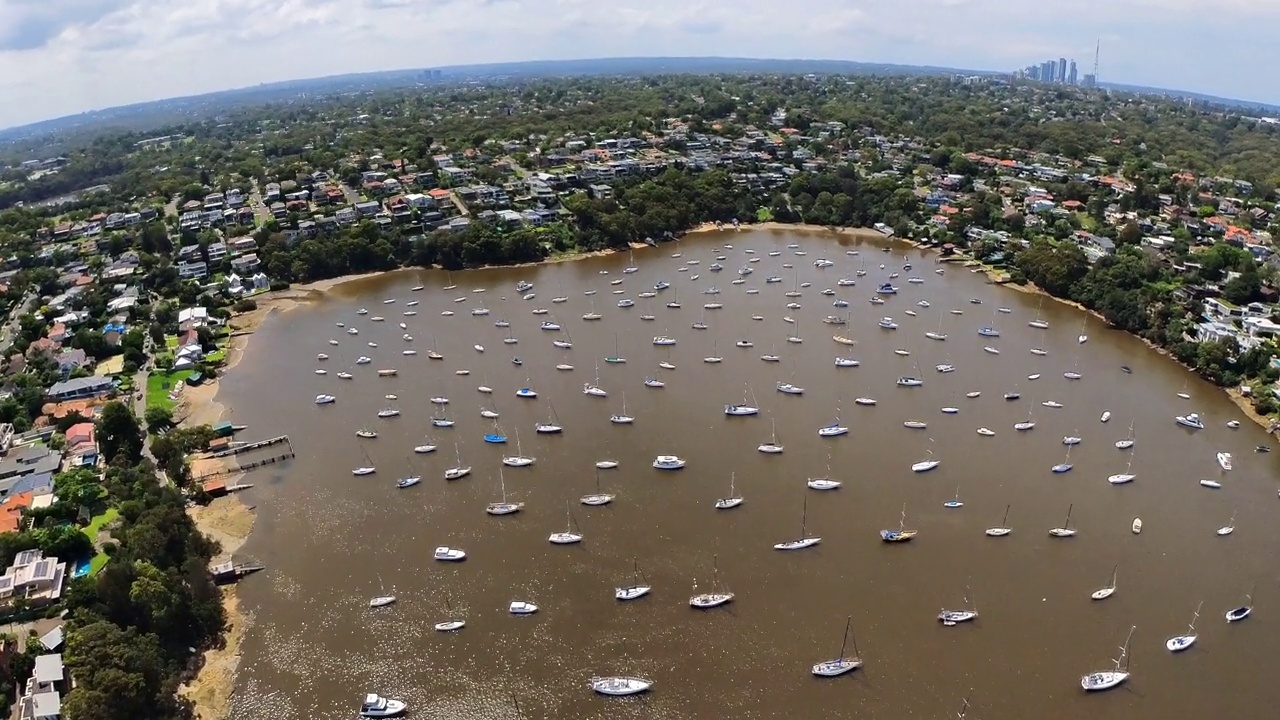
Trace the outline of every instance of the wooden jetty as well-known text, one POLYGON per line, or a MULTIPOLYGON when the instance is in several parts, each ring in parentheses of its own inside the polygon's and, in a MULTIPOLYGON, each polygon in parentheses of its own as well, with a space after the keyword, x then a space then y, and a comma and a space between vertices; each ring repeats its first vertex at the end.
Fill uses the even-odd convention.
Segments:
POLYGON ((227 449, 214 452, 208 455, 212 458, 217 458, 231 456, 259 449, 270 447, 281 444, 289 445, 289 450, 288 454, 291 458, 294 454, 292 449, 290 440, 287 434, 264 440, 236 445, 227 449))
POLYGON ((228 584, 237 581, 241 578, 250 574, 264 570, 265 566, 259 563, 252 562, 246 563, 236 563, 233 559, 213 564, 208 567, 215 584, 228 584))

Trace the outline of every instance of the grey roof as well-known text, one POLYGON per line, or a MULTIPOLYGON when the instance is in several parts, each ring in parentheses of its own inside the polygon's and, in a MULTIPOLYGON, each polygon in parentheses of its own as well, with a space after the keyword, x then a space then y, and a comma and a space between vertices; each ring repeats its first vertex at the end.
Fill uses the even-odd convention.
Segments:
POLYGON ((62 681, 65 676, 62 654, 53 653, 36 657, 33 677, 39 685, 45 685, 62 681))
POLYGON ((48 389, 48 395, 57 395, 67 393, 71 393, 83 390, 91 390, 95 389, 104 390, 111 386, 113 382, 111 379, 103 377, 87 377, 83 378, 76 378, 56 383, 48 389))
POLYGON ((60 625, 51 630, 40 638, 41 645, 49 650, 55 650, 61 646, 64 640, 64 634, 63 627, 60 625))
POLYGON ((32 698, 32 718, 35 720, 41 720, 61 717, 61 702, 59 693, 55 691, 40 693, 35 694, 32 698))

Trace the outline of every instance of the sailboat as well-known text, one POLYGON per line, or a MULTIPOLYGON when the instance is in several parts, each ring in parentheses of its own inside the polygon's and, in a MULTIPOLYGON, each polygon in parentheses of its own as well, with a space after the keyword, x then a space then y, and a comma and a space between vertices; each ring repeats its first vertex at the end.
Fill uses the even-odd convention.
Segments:
POLYGON ((457 443, 455 443, 455 450, 456 462, 455 466, 447 469, 444 474, 445 480, 454 480, 462 478, 470 474, 472 469, 471 466, 463 465, 457 443))
POLYGON ((787 551, 803 549, 819 544, 821 541, 821 537, 807 535, 807 500, 808 494, 804 495, 802 515, 802 530, 798 539, 777 543, 773 546, 775 550, 782 550, 787 551))
POLYGON ((807 479, 807 487, 811 489, 824 491, 835 490, 841 486, 841 482, 831 478, 830 473, 830 467, 831 455, 829 450, 828 452, 826 470, 826 474, 820 477, 811 477, 807 479))
POLYGON ((611 503, 615 498, 615 494, 605 493, 601 491, 600 482, 599 468, 597 467, 595 475, 596 489, 595 493, 582 496, 580 499, 581 504, 588 506, 602 506, 611 503))
POLYGON ((520 437, 518 428, 515 433, 517 442, 517 454, 513 456, 502 457, 502 461, 503 465, 514 467, 526 467, 534 464, 536 458, 523 456, 521 448, 520 437))
POLYGON ((548 539, 550 543, 555 544, 563 545, 580 543, 584 537, 580 530, 575 530, 575 524, 570 508, 570 504, 566 501, 567 527, 564 532, 556 532, 551 534, 548 539))
POLYGON ((944 626, 954 626, 960 623, 972 621, 978 617, 978 613, 976 609, 976 605, 971 599, 971 591, 966 587, 967 594, 964 602, 970 607, 960 610, 950 610, 942 609, 938 615, 938 620, 942 622, 944 626))
POLYGON ((620 355, 618 348, 618 336, 615 332, 615 351, 613 355, 605 357, 605 362, 611 364, 626 364, 626 359, 620 355))
POLYGON ((396 602, 397 597, 393 594, 387 594, 383 584, 379 575, 380 595, 376 596, 369 601, 368 607, 373 608, 379 608, 388 606, 396 602))
POLYGON ((617 413, 611 416, 610 421, 615 424, 630 424, 634 422, 634 417, 627 414, 625 400, 625 391, 622 394, 622 409, 620 413, 617 413))
POLYGON ((1132 626, 1121 650, 1120 654, 1114 661, 1114 669, 1110 671, 1100 671, 1087 674, 1081 677, 1081 686, 1086 691, 1105 691, 1118 686, 1126 681, 1130 676, 1126 660, 1128 653, 1129 644, 1136 626, 1132 626), (1120 669, 1124 662, 1124 670, 1120 669))
POLYGON ((1228 622, 1237 622, 1245 619, 1251 615, 1252 609, 1252 593, 1256 583, 1251 588, 1249 593, 1246 594, 1246 599, 1244 605, 1231 609, 1225 613, 1225 617, 1228 622))
POLYGON ((593 383, 584 383, 583 394, 598 397, 607 397, 607 392, 600 387, 600 382, 598 364, 595 365, 595 379, 593 383))
POLYGON ((719 588, 717 558, 713 555, 713 572, 712 591, 707 593, 697 593, 697 585, 695 580, 694 587, 694 595, 690 596, 689 603, 692 608, 707 609, 721 606, 730 602, 734 599, 734 593, 719 588))
POLYGON ((365 460, 365 464, 352 470, 352 475, 357 476, 367 476, 375 473, 376 469, 367 452, 361 447, 360 451, 365 460))
POLYGON ((465 627, 466 621, 459 617, 454 616, 450 602, 446 596, 446 609, 449 619, 434 624, 434 630, 441 632, 451 632, 459 630, 465 627))
POLYGON ((849 432, 849 427, 841 425, 840 416, 840 408, 838 404, 834 423, 818 428, 818 435, 821 437, 834 437, 844 435, 849 432))
POLYGON ((1216 535, 1221 536, 1226 536, 1232 534, 1234 530, 1235 511, 1226 525, 1221 527, 1216 531, 1216 535))
POLYGON ((963 507, 964 503, 959 498, 959 487, 957 487, 954 499, 943 503, 944 507, 950 509, 957 509, 963 507))
POLYGON ((862 660, 858 651, 855 637, 854 641, 854 652, 852 657, 846 657, 845 652, 850 637, 851 615, 846 622, 846 626, 839 655, 836 659, 820 662, 812 666, 812 674, 821 677, 833 677, 841 675, 856 669, 862 665, 862 660))
POLYGON ((879 531, 879 535, 884 542, 907 542, 913 539, 917 534, 917 530, 905 530, 905 503, 902 509, 900 520, 900 525, 897 530, 887 529, 879 531))
POLYGON ((601 319, 602 315, 595 311, 594 298, 592 298, 590 302, 591 307, 589 312, 582 314, 582 320, 587 321, 596 321, 601 319))
MULTIPOLYGON (((739 404, 726 404, 724 407, 724 413, 728 416, 753 416, 759 414, 759 407, 755 404, 753 398, 751 404, 747 403, 748 398, 744 396, 744 401, 739 404)), ((746 387, 746 396, 754 396, 748 384, 746 387)))
POLYGON ((930 471, 938 466, 941 461, 935 459, 932 449, 927 451, 927 459, 913 463, 911 467, 912 471, 917 473, 930 471))
POLYGON ((554 406, 549 403, 550 416, 547 422, 539 422, 535 423, 535 434, 558 434, 564 431, 558 420, 558 417, 554 409, 554 406))
POLYGON ((652 586, 648 584, 638 566, 638 561, 633 558, 633 582, 629 585, 615 588, 615 598, 622 601, 634 600, 648 594, 651 590, 652 586))
POLYGON ((716 500, 714 506, 717 509, 731 509, 739 506, 744 502, 744 498, 735 493, 735 487, 736 473, 731 473, 731 480, 729 494, 725 497, 716 500))
POLYGON ((1063 462, 1052 466, 1051 472, 1059 474, 1067 472, 1071 470, 1073 466, 1069 461, 1070 452, 1073 446, 1068 444, 1066 455, 1063 462))
POLYGON ((1095 591, 1091 594, 1091 599, 1096 600, 1103 600, 1112 596, 1116 589, 1116 585, 1118 568, 1118 564, 1113 567, 1113 571, 1110 582, 1108 585, 1095 591))
POLYGON ((1077 530, 1071 526, 1071 519, 1073 504, 1070 504, 1067 515, 1063 525, 1059 527, 1052 528, 1048 531, 1050 536, 1061 538, 1073 537, 1077 534, 1077 530))
POLYGON ((1198 619, 1204 601, 1201 601, 1194 612, 1192 621, 1188 625, 1186 632, 1168 639, 1165 644, 1168 650, 1175 653, 1183 651, 1190 648, 1196 641, 1199 638, 1195 632, 1195 623, 1198 619))
POLYGON ((759 445, 757 449, 759 452, 767 454, 781 454, 784 450, 784 446, 778 443, 776 432, 776 419, 771 418, 771 435, 769 441, 759 445))
POLYGON ((502 497, 501 502, 489 503, 486 508, 486 512, 491 515, 499 516, 517 513, 525 507, 523 502, 516 503, 508 502, 505 487, 505 480, 501 468, 499 468, 500 482, 502 497))
POLYGON ((1039 329, 1047 329, 1049 326, 1048 322, 1041 318, 1041 311, 1044 300, 1042 296, 1038 304, 1035 318, 1028 322, 1028 326, 1039 329))
POLYGON ((1082 319, 1081 328, 1078 337, 1078 344, 1085 344, 1088 340, 1088 336, 1086 332, 1086 328, 1088 317, 1087 313, 1085 313, 1082 319))
POLYGON ((937 331, 930 331, 925 333, 925 335, 928 339, 940 341, 945 341, 948 336, 942 332, 942 326, 944 315, 940 312, 938 327, 937 331))
POLYGON ((986 528, 985 535, 993 537, 1001 537, 1009 535, 1013 529, 1007 525, 1007 520, 1011 505, 1007 505, 1001 523, 997 526, 986 528))
POLYGON ((1114 474, 1108 477, 1108 482, 1114 485, 1125 484, 1134 480, 1136 475, 1131 472, 1134 454, 1130 454, 1128 460, 1124 473, 1114 474))
POLYGON ((1135 443, 1134 432, 1134 421, 1131 422, 1128 435, 1123 440, 1116 441, 1115 446, 1118 449, 1128 449, 1133 447, 1135 443))

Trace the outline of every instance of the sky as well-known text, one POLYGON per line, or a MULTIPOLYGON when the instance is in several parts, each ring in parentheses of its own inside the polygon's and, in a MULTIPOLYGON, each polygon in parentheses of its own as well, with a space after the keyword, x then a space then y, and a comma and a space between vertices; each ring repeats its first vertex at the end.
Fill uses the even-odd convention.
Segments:
POLYGON ((1101 80, 1184 90, 1280 104, 1280 51, 1273 32, 1280 24, 1280 1, 1265 0, 1033 0, 485 0, 0 0, 0 128, 89 110, 279 81, 356 72, 490 62, 632 56, 711 56, 834 59, 1010 71, 1052 57, 1076 58, 1082 75, 1091 69, 1095 42, 1101 38, 1101 80))

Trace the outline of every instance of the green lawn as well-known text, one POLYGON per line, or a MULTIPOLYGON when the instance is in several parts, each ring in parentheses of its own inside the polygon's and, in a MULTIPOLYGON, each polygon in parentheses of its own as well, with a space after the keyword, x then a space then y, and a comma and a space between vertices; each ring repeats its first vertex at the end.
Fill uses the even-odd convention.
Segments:
MULTIPOLYGON (((116 508, 110 508, 93 518, 89 524, 82 531, 92 541, 96 541, 97 535, 105 526, 118 518, 120 514, 116 508)), ((108 555, 100 551, 95 554, 90 563, 89 575, 94 576, 103 568, 109 559, 108 555)))
POLYGON ((167 350, 174 351, 178 349, 179 338, 175 335, 165 335, 165 345, 167 350))
POLYGON ((146 395, 147 407, 160 407, 172 410, 176 403, 168 398, 168 394, 175 386, 183 382, 193 374, 193 370, 181 370, 165 373, 161 372, 153 373, 148 377, 146 395))

